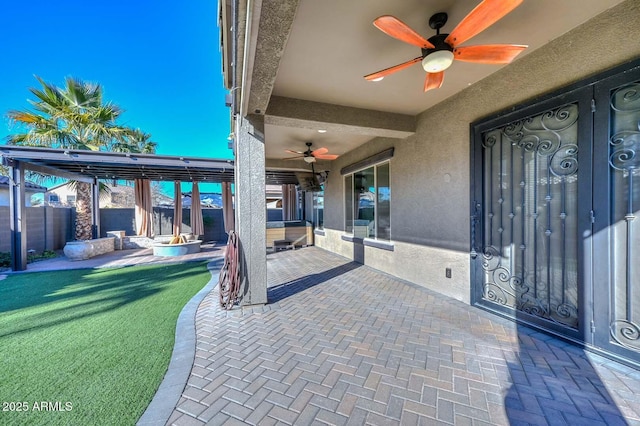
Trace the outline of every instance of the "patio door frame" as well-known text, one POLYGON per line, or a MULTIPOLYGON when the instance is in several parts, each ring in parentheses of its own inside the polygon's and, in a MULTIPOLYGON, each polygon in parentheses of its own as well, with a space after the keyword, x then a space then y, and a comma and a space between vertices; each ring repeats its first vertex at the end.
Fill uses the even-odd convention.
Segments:
MULTIPOLYGON (((595 214, 594 227, 594 251, 593 260, 594 282, 609 284, 594 286, 594 321, 593 325, 594 337, 593 345, 597 349, 603 350, 608 357, 619 358, 624 362, 631 359, 636 366, 640 366, 640 350, 636 351, 615 343, 611 336, 611 329, 610 325, 616 313, 613 306, 614 292, 613 288, 615 279, 612 273, 612 227, 613 223, 611 202, 615 197, 612 189, 609 163, 610 157, 611 109, 610 105, 612 92, 621 87, 636 82, 640 82, 640 68, 636 67, 623 73, 617 74, 604 79, 594 86, 594 100, 596 105, 594 135, 594 210, 595 214)), ((640 292, 640 288, 634 288, 635 292, 640 292)), ((634 250, 640 250, 639 246, 634 250)))

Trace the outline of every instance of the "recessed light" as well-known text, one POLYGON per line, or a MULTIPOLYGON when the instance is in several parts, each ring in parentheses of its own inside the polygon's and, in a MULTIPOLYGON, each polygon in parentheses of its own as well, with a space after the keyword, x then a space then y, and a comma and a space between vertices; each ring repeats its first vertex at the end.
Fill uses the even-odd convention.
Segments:
POLYGON ((318 133, 325 133, 328 131, 324 129, 318 129, 318 131, 317 129, 318 133))

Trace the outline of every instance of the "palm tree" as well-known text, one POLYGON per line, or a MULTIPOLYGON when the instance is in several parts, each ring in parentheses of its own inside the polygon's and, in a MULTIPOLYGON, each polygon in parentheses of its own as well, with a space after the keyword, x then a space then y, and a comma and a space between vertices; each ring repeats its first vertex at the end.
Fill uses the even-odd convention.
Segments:
MULTIPOLYGON (((26 128, 25 132, 7 136, 7 143, 11 145, 32 146, 67 149, 80 149, 125 152, 141 152, 154 153, 156 144, 150 140, 151 136, 139 130, 117 124, 117 120, 124 110, 110 102, 103 102, 102 86, 71 77, 66 78, 65 86, 61 88, 48 83, 36 76, 42 88, 30 88, 31 93, 36 96, 37 100, 29 100, 33 110, 14 110, 7 112, 10 120, 26 128)), ((76 181, 76 239, 82 240, 92 238, 91 198, 91 185, 76 181)))
POLYGON ((155 153, 156 143, 151 141, 151 135, 142 131, 139 129, 128 129, 128 132, 123 139, 115 139, 108 145, 107 150, 113 152, 127 152, 150 153, 155 153))

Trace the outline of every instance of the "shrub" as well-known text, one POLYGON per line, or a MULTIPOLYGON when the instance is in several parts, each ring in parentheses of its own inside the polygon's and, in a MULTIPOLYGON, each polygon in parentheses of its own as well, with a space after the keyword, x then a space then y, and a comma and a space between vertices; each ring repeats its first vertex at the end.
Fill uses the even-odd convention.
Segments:
POLYGON ((10 267, 11 265, 11 253, 9 252, 0 252, 0 267, 10 267))
MULTIPOLYGON (((57 257, 59 255, 55 251, 51 250, 47 250, 41 253, 28 253, 27 258, 27 263, 37 262, 38 261, 57 257)), ((0 252, 0 267, 11 267, 11 252, 0 252)))

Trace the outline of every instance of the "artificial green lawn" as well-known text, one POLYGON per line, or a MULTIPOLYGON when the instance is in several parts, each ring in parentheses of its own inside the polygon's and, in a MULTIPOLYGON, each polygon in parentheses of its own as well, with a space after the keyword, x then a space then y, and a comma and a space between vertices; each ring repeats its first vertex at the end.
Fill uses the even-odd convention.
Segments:
POLYGON ((132 425, 138 420, 154 395, 166 371, 173 347, 177 317, 184 306, 211 278, 204 262, 168 265, 127 267, 119 269, 75 270, 11 275, 0 282, 0 405, 0 424, 75 425, 132 425), (42 411, 42 405, 58 411, 42 411), (19 407, 29 411, 16 412, 19 407))

